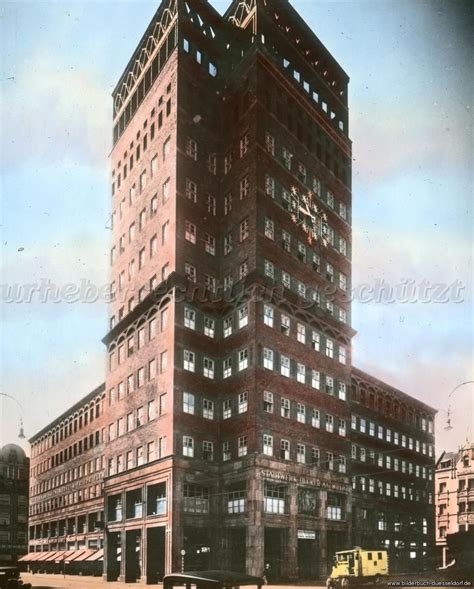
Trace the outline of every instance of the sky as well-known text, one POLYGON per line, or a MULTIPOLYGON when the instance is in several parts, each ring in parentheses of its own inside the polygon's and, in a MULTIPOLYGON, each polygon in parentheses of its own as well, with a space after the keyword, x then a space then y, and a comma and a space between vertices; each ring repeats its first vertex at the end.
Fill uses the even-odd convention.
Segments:
MULTIPOLYGON (((438 409, 437 452, 454 449, 473 436, 474 384, 463 385, 450 397, 454 386, 473 379, 473 224, 472 43, 473 5, 467 0, 294 0, 290 1, 349 75, 350 137, 353 143, 353 327, 358 331, 353 341, 353 364, 438 409), (453 431, 443 430, 450 403, 453 431), (403 294, 403 283, 412 288, 403 294)), ((0 443, 16 441, 20 412, 29 438, 104 380, 105 350, 101 340, 107 329, 107 305, 91 290, 105 287, 108 279, 109 156, 112 130, 111 92, 159 3, 151 0, 27 0, 1 3, 0 207, 1 319, 0 393, 13 396, 20 404, 0 395, 0 443), (88 295, 79 301, 55 296, 57 286, 64 292, 74 284, 88 295), (28 285, 40 286, 42 295, 27 296, 28 285)), ((214 0, 210 2, 222 13, 231 2, 214 0)))

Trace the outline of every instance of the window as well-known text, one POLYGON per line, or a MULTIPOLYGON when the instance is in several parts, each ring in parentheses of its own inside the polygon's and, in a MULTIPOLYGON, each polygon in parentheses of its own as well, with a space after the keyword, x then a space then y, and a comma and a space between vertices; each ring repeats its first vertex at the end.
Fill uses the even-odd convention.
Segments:
POLYGON ((239 371, 241 371, 247 368, 248 366, 248 349, 244 349, 239 351, 239 371))
POLYGON ((316 351, 320 351, 320 335, 318 332, 314 331, 312 331, 312 338, 311 342, 312 348, 316 351))
POLYGON ((291 170, 292 154, 284 147, 283 146, 282 151, 283 163, 287 169, 291 170))
POLYGON ((223 401, 223 419, 229 419, 232 415, 232 406, 231 401, 232 400, 228 399, 223 401))
POLYGON ((196 268, 192 265, 186 262, 185 265, 185 275, 187 279, 195 283, 197 278, 196 273, 196 268))
POLYGON ((240 224, 239 229, 239 236, 240 242, 243 242, 249 235, 249 223, 248 219, 244 219, 240 224))
POLYGON ((297 404, 297 421, 301 423, 305 423, 306 421, 306 408, 304 404, 298 403, 297 404))
POLYGON ((217 279, 214 277, 206 274, 205 279, 205 285, 207 289, 213 293, 215 293, 217 288, 217 279))
POLYGON ((342 218, 346 220, 347 218, 347 207, 344 203, 340 202, 339 205, 339 214, 342 218))
POLYGON ((275 142, 274 138, 270 133, 266 132, 265 139, 265 146, 268 153, 273 156, 275 155, 275 142))
POLYGON ((224 173, 226 174, 231 170, 232 166, 232 155, 233 154, 229 153, 225 155, 224 160, 224 173))
POLYGON ((297 363, 297 381, 300 383, 305 384, 306 380, 306 370, 305 365, 301 363, 297 363))
POLYGON ((273 413, 274 401, 273 393, 269 391, 264 391, 263 394, 263 408, 265 412, 269 413, 273 413))
POLYGON ((210 338, 214 338, 215 336, 215 320, 212 319, 208 317, 204 317, 204 334, 210 338))
POLYGON ((195 372, 195 353, 188 350, 184 350, 184 361, 183 365, 184 369, 191 372, 195 372))
POLYGON ((265 218, 265 228, 264 233, 266 237, 272 240, 274 239, 274 221, 268 218, 265 218))
POLYGON ((290 360, 287 356, 281 355, 280 358, 280 371, 283 376, 288 377, 290 376, 290 360))
POLYGON ((320 428, 320 414, 319 410, 315 409, 312 409, 312 414, 311 423, 312 427, 319 428, 320 428))
POLYGON ((247 443, 247 436, 240 436, 238 439, 238 456, 241 457, 247 455, 248 450, 247 443))
POLYGON ((197 203, 197 184, 191 180, 187 178, 186 177, 185 184, 185 194, 186 198, 187 198, 193 202, 197 203))
POLYGON ((265 194, 270 197, 275 198, 275 179, 272 177, 266 174, 265 179, 265 194))
POLYGON ((194 244, 196 243, 196 225, 187 220, 185 222, 185 239, 190 242, 194 244))
POLYGON ((291 335, 290 334, 290 319, 287 315, 281 314, 281 333, 287 336, 291 335))
POLYGON ((265 260, 264 263, 264 271, 265 275, 273 279, 274 277, 274 265, 270 262, 267 260, 265 260))
POLYGON ((223 331, 224 339, 232 334, 232 317, 229 317, 224 319, 223 326, 223 331))
POLYGON ((264 348, 264 368, 268 369, 269 370, 273 370, 274 364, 274 355, 273 350, 272 350, 268 348, 264 348))
POLYGON ((290 400, 282 397, 281 402, 281 417, 283 417, 289 419, 290 417, 290 400))
POLYGON ((184 326, 190 329, 194 330, 196 325, 196 312, 188 307, 185 307, 184 312, 184 326))
POLYGON ((190 457, 194 457, 194 439, 191 437, 187 436, 183 436, 183 456, 190 457))
POLYGON ((333 433, 334 429, 334 419, 332 415, 328 414, 326 416, 326 431, 330 433, 333 433))
POLYGON ((187 137, 186 142, 186 155, 192 159, 196 161, 197 161, 197 142, 193 139, 189 137, 187 137))
POLYGON ((325 350, 326 356, 330 357, 328 358, 333 358, 334 354, 334 345, 333 341, 328 338, 326 338, 326 345, 325 350))
POLYGON ((203 363, 203 374, 206 378, 213 379, 214 379, 214 372, 215 364, 214 360, 205 357, 203 363))
POLYGON ((213 442, 209 441, 203 441, 202 446, 202 454, 203 460, 211 461, 213 460, 214 450, 214 446, 213 442))
POLYGON ((244 327, 248 325, 248 306, 245 306, 240 308, 238 312, 239 324, 239 329, 244 327))
POLYGON ((248 196, 249 192, 249 185, 250 185, 248 176, 246 176, 240 180, 239 188, 239 192, 240 198, 241 200, 247 196, 248 196))
POLYGON ((183 412, 186 413, 194 415, 195 411, 195 398, 194 394, 187 392, 183 392, 183 412))
POLYGON ((240 139, 239 146, 239 151, 241 159, 246 153, 247 153, 249 145, 249 138, 247 134, 240 139))
POLYGON ((340 237, 339 238, 339 250, 342 255, 346 256, 347 254, 347 242, 344 238, 340 237))
POLYGON ((264 485, 264 509, 265 513, 282 514, 286 513, 287 499, 287 490, 286 486, 265 482, 264 485))
POLYGON ((300 463, 304 464, 306 461, 306 450, 305 445, 301 444, 297 444, 297 462, 300 463))
POLYGON ((327 498, 327 511, 326 513, 327 519, 334 520, 343 520, 343 514, 344 496, 339 495, 335 493, 328 493, 327 498))
POLYGON ((280 443, 280 458, 281 458, 285 460, 290 460, 290 442, 287 440, 282 439, 280 443))
POLYGON ((230 233, 224 237, 224 255, 228 255, 232 250, 233 246, 232 234, 230 233))
POLYGON ((162 203, 164 204, 168 201, 170 194, 170 180, 169 178, 163 183, 162 188, 162 203))
POLYGON ((273 327, 274 312, 272 307, 270 306, 265 304, 264 307, 264 324, 270 327, 273 327))
POLYGON ((297 324, 297 339, 300 343, 305 344, 306 342, 306 329, 304 324, 298 323, 297 324))
POLYGON ((224 214, 226 215, 230 213, 232 209, 232 195, 233 194, 229 193, 224 197, 224 214))
POLYGON ((269 456, 273 456, 273 436, 267 434, 263 434, 263 454, 269 456))
POLYGON ((338 471, 341 473, 345 473, 346 471, 346 460, 345 456, 341 455, 340 455, 338 459, 338 471))
POLYGON ((291 278, 289 274, 284 271, 283 270, 281 275, 282 281, 282 283, 285 288, 290 289, 291 287, 291 278))
POLYGON ((225 441, 222 445, 222 457, 223 461, 227 461, 231 459, 231 452, 230 443, 229 441, 225 441))
POLYGON ((209 513, 209 488, 190 484, 184 484, 184 500, 183 507, 185 512, 192 513, 209 513))
POLYGON ((223 365, 223 378, 227 378, 231 376, 232 372, 232 359, 229 357, 224 360, 223 365))
POLYGON ((205 243, 204 247, 206 252, 212 255, 215 255, 216 243, 215 237, 207 233, 205 235, 205 243))
POLYGON ((230 490, 227 495, 227 510, 229 514, 244 513, 246 505, 246 492, 245 483, 237 488, 230 490))
POLYGON ((140 175, 139 179, 140 191, 141 192, 143 191, 146 185, 147 181, 147 174, 145 169, 140 175))
POLYGON ((239 269, 239 280, 241 280, 245 278, 248 274, 248 260, 246 260, 240 264, 239 269))
POLYGON ((346 400, 346 384, 340 382, 338 388, 338 395, 339 399, 344 400, 346 400))
POLYGON ((346 424, 345 420, 341 419, 339 419, 339 426, 338 431, 339 435, 345 437, 346 435, 346 424))

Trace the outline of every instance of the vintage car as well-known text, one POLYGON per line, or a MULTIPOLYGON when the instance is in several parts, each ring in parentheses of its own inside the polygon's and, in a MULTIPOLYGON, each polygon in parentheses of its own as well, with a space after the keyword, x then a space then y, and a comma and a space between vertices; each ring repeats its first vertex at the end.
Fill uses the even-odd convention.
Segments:
POLYGON ((263 577, 256 577, 236 572, 228 571, 212 571, 185 572, 181 573, 174 573, 166 575, 163 580, 163 589, 172 589, 176 587, 186 587, 186 589, 229 589, 242 586, 255 586, 259 589, 266 583, 263 577))
POLYGON ((20 577, 20 572, 18 567, 14 566, 0 566, 0 589, 32 589, 31 583, 23 583, 20 577))

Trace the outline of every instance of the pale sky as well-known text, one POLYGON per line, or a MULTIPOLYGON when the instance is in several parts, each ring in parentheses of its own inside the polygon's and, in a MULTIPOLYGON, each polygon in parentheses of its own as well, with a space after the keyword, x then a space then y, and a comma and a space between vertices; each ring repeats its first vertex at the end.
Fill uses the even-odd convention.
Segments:
MULTIPOLYGON (((455 448, 473 434, 474 385, 463 386, 452 397, 453 432, 444 432, 448 394, 459 382, 474 380, 472 280, 473 225, 472 220, 473 171, 472 114, 472 3, 467 0, 291 0, 294 6, 350 76, 350 135, 353 145, 353 285, 359 293, 383 280, 394 286, 405 280, 455 286, 438 291, 438 303, 418 290, 424 300, 387 302, 356 300, 353 306, 354 364, 440 410, 437 425, 437 452, 455 448)), ((1 75, 1 284, 10 286, 50 282, 57 287, 89 281, 99 287, 107 284, 110 231, 106 229, 109 212, 108 154, 111 146, 111 92, 159 3, 139 0, 39 1, 3 2, 0 9, 2 70, 1 75)), ((107 330, 107 312, 104 302, 44 302, 34 295, 31 301, 10 302, 16 293, 2 287, 1 345, 1 392, 15 396, 22 405, 27 437, 31 436, 104 380, 104 347, 100 340, 107 330)), ((1 443, 16 441, 18 413, 15 403, 0 397, 1 443)), ((229 1, 215 0, 211 3, 222 13, 229 1)))

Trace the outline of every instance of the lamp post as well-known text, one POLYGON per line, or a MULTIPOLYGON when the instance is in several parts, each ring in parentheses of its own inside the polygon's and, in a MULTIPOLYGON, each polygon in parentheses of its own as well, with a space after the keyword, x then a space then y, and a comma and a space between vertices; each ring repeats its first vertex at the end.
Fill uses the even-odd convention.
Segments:
POLYGON ((451 424, 451 406, 449 403, 449 401, 454 392, 456 391, 463 386, 469 384, 474 384, 474 381, 470 380, 472 381, 466 381, 457 385, 450 393, 448 396, 448 402, 447 419, 446 424, 444 429, 448 431, 452 430, 454 428, 451 424))
POLYGON ((20 412, 20 428, 18 437, 21 439, 25 439, 26 437, 24 433, 23 424, 23 417, 22 419, 23 410, 22 406, 18 400, 12 396, 5 393, 0 393, 0 396, 3 396, 12 400, 18 405, 20 412))

